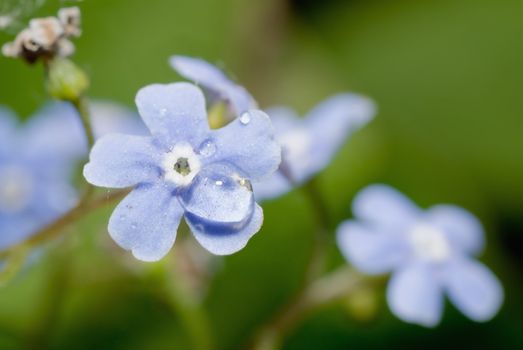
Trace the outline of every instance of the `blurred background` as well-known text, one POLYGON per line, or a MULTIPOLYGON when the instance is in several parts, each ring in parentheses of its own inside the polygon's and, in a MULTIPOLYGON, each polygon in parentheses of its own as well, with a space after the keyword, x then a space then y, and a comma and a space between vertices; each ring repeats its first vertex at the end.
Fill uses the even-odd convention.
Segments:
MULTIPOLYGON (((75 41, 77 52, 73 59, 91 75, 90 97, 110 99, 131 107, 138 88, 150 83, 164 83, 181 80, 166 62, 173 53, 198 56, 220 65, 255 96, 263 108, 276 104, 289 105, 304 113, 328 95, 347 90, 366 94, 376 100, 380 112, 374 121, 350 139, 331 165, 317 178, 334 225, 351 216, 350 204, 355 193, 368 184, 382 182, 393 185, 424 207, 438 203, 455 203, 475 213, 486 227, 488 244, 482 259, 500 277, 506 292, 505 304, 497 317, 485 324, 472 323, 448 304, 441 325, 431 330, 403 323, 389 313, 382 288, 360 308, 343 303, 330 306, 308 317, 286 340, 284 349, 301 349, 446 348, 459 345, 468 348, 523 349, 523 337, 523 41, 523 2, 519 0, 364 0, 155 0, 67 1, 49 0, 18 18, 24 24, 30 17, 55 15, 60 6, 80 5, 83 17, 83 36, 75 41)), ((112 206, 88 215, 71 230, 71 238, 50 248, 7 285, 0 288, 0 349, 167 349, 190 349, 194 346, 183 326, 183 310, 164 300, 156 267, 133 260, 110 240, 105 228, 112 206)), ((255 328, 268 319, 293 293, 299 284, 313 241, 312 209, 298 189, 285 196, 264 204, 266 223, 244 250, 232 256, 210 261, 214 267, 203 295, 217 349, 238 349, 244 344, 255 328)), ((0 56, 0 104, 10 106, 25 120, 46 101, 42 68, 0 56)), ((344 263, 332 242, 328 266, 332 268, 344 263)), ((0 31, 0 43, 12 40, 16 32, 0 31)))

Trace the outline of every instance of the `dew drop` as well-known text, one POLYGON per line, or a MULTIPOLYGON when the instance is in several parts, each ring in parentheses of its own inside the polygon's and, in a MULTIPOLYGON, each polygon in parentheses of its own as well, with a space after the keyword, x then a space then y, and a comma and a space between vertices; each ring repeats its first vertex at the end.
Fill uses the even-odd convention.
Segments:
POLYGON ((199 152, 202 156, 207 157, 213 156, 216 151, 216 146, 214 142, 210 140, 205 140, 200 147, 199 152))
POLYGON ((222 186, 223 185, 223 181, 219 180, 214 183, 218 186, 222 186))
POLYGON ((240 119, 241 124, 246 125, 251 121, 251 117, 250 117, 249 113, 246 112, 241 115, 239 119, 240 119))
POLYGON ((165 117, 167 114, 167 108, 161 108, 159 111, 161 117, 165 117))
POLYGON ((132 229, 135 230, 137 229, 137 224, 135 223, 134 222, 131 226, 132 229))

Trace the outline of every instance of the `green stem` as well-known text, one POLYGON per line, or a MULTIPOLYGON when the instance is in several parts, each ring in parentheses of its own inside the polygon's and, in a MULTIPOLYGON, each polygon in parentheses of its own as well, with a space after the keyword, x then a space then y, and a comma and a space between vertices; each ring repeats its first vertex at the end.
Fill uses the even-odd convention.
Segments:
POLYGON ((88 145, 88 149, 91 149, 94 144, 95 140, 94 133, 91 124, 87 99, 84 95, 70 101, 79 113, 79 118, 81 122, 87 139, 88 145))
POLYGON ((92 200, 85 200, 86 197, 82 200, 73 208, 55 221, 41 229, 24 241, 17 245, 13 246, 6 250, 0 251, 0 258, 8 255, 10 251, 20 249, 24 247, 30 247, 34 245, 40 244, 57 236, 62 230, 70 225, 80 218, 92 211, 107 204, 122 198, 128 193, 128 190, 119 190, 106 195, 101 196, 92 200))
POLYGON ((253 341, 249 348, 253 350, 274 350, 280 348, 285 337, 291 331, 306 317, 315 310, 328 304, 333 303, 349 295, 350 293, 358 290, 362 284, 367 283, 366 279, 347 266, 342 267, 312 282, 289 304, 266 326, 259 331, 253 341))
POLYGON ((191 341, 193 349, 200 350, 209 350, 213 349, 213 341, 209 321, 199 299, 194 296, 189 290, 184 282, 185 278, 183 274, 177 271, 176 267, 168 266, 165 262, 161 266, 161 281, 163 296, 166 301, 179 318, 191 341))
POLYGON ((282 339, 292 326, 298 322, 303 313, 302 309, 307 309, 309 304, 309 297, 310 289, 313 285, 313 281, 321 275, 325 268, 326 252, 328 240, 329 225, 330 221, 327 207, 319 191, 315 180, 312 180, 304 185, 303 189, 313 211, 315 222, 315 229, 312 250, 306 266, 302 282, 300 286, 289 303, 284 306, 268 324, 261 328, 256 337, 253 348, 258 350, 273 349, 279 348, 282 339))

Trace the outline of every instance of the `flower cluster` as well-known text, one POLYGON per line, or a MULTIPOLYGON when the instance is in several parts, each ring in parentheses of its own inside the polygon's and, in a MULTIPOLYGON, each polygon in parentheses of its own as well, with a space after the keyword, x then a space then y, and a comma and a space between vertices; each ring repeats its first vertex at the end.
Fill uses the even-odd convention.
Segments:
POLYGON ((72 55, 75 49, 74 45, 69 39, 81 36, 80 21, 81 18, 79 9, 75 7, 60 9, 57 17, 36 18, 31 20, 28 27, 22 30, 17 36, 13 42, 7 43, 2 47, 2 53, 7 57, 19 57, 24 59, 30 63, 35 63, 39 58, 48 59, 56 56, 65 57, 72 55))
POLYGON ((503 298, 503 290, 498 280, 487 267, 472 258, 480 253, 484 245, 484 234, 481 225, 473 215, 461 208, 450 205, 438 205, 424 211, 394 189, 383 185, 374 185, 365 189, 358 194, 353 203, 353 212, 356 219, 344 222, 338 229, 338 244, 344 256, 361 271, 368 274, 380 274, 393 271, 393 276, 388 286, 387 299, 392 312, 405 321, 431 327, 439 323, 443 309, 443 294, 445 293, 456 307, 467 316, 476 321, 486 321, 493 317, 500 308, 503 298))

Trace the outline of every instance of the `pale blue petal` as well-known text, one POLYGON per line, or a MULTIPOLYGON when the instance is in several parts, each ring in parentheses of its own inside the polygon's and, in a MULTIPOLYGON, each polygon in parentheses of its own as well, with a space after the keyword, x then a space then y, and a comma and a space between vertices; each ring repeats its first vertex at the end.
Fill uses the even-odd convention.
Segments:
POLYGON ((70 165, 73 162, 85 156, 88 152, 87 143, 83 129, 79 119, 78 113, 72 105, 68 103, 57 102, 55 103, 50 103, 45 106, 31 118, 21 133, 24 140, 23 148, 27 157, 46 163, 49 168, 53 162, 65 162, 70 165))
POLYGON ((446 271, 444 282, 450 299, 453 303, 461 312, 474 321, 487 321, 494 317, 501 307, 504 297, 503 289, 499 281, 493 273, 485 266, 479 262, 471 259, 463 258, 456 261, 449 265, 446 271))
POLYGON ((292 189, 292 186, 288 179, 283 176, 281 172, 277 171, 271 175, 267 178, 258 182, 253 182, 252 184, 255 197, 257 201, 268 200, 276 198, 288 192, 292 189))
POLYGON ((178 201, 168 188, 164 187, 160 184, 154 185, 143 185, 136 188, 116 207, 110 219, 108 229, 111 236, 116 243, 126 250, 130 250, 137 259, 144 261, 157 261, 164 257, 173 246, 176 236, 178 226, 183 214, 183 209, 178 201))
POLYGON ((219 69, 215 66, 201 59, 183 56, 172 56, 170 59, 170 64, 179 74, 187 79, 192 81, 201 86, 219 99, 229 103, 234 115, 238 116, 242 113, 250 109, 257 108, 256 103, 250 94, 242 87, 231 80, 219 69))
POLYGON ((306 174, 300 174, 302 178, 307 178, 324 169, 332 160, 341 147, 343 146, 351 134, 365 125, 374 117, 376 108, 373 102, 368 98, 354 94, 345 93, 333 96, 316 106, 305 118, 307 128, 312 135, 312 139, 309 156, 310 157, 309 166, 306 170, 306 174))
POLYGON ((98 140, 91 151, 89 163, 84 166, 84 176, 88 182, 97 186, 115 188, 122 188, 129 187, 144 182, 154 182, 160 176, 161 172, 157 164, 160 164, 158 149, 153 144, 150 137, 146 137, 115 134, 110 134, 98 140))
POLYGON ((293 109, 283 106, 274 106, 263 110, 269 115, 271 120, 277 137, 283 135, 287 132, 299 127, 303 127, 304 121, 293 109))
POLYGON ((123 106, 107 101, 102 101, 98 100, 91 103, 90 106, 91 120, 94 133, 97 139, 111 133, 118 133, 142 136, 148 136, 149 132, 137 113, 123 106))
POLYGON ((257 110, 251 110, 222 128, 211 132, 211 137, 210 141, 214 143, 216 147, 216 152, 204 160, 207 164, 216 162, 233 164, 236 167, 250 180, 259 180, 270 175, 278 168, 281 160, 281 147, 274 138, 274 131, 269 118, 264 112, 257 110))
POLYGON ((263 211, 261 207, 255 204, 254 210, 250 219, 240 228, 233 226, 228 226, 216 223, 211 223, 196 219, 186 215, 186 220, 195 237, 202 246, 210 252, 216 255, 230 255, 244 248, 252 236, 260 230, 263 222, 263 211))
POLYGON ((172 147, 172 142, 177 142, 184 141, 190 144, 200 144, 209 131, 204 95, 199 88, 192 84, 180 82, 182 83, 165 84, 153 84, 140 89, 136 97, 136 102, 140 115, 152 134, 154 136, 164 142, 165 146, 172 147))
POLYGON ((436 280, 432 270, 428 266, 420 264, 408 265, 402 269, 395 272, 391 278, 387 290, 387 302, 392 312, 399 318, 406 322, 418 324, 427 327, 435 327, 440 321, 443 310, 443 295, 441 287, 436 280))
POLYGON ((195 178, 190 187, 180 193, 180 199, 186 211, 196 218, 229 225, 236 224, 243 225, 245 221, 251 217, 254 206, 254 197, 251 189, 244 185, 240 185, 240 179, 234 176, 228 168, 211 167, 201 171, 195 178))
POLYGON ((406 226, 412 224, 418 219, 422 212, 415 204, 397 190, 387 185, 376 184, 367 187, 358 193, 352 204, 353 213, 356 218, 362 220, 385 226, 406 226))
POLYGON ((359 270, 368 274, 381 274, 391 271, 405 261, 408 257, 408 248, 399 236, 389 232, 373 231, 370 227, 354 221, 346 221, 337 228, 337 242, 340 250, 349 263, 353 265, 359 270))
POLYGON ((426 213, 428 222, 433 225, 446 234, 453 246, 468 254, 475 255, 480 253, 484 246, 484 233, 482 225, 474 215, 462 208, 452 205, 437 205, 429 209, 426 213))

